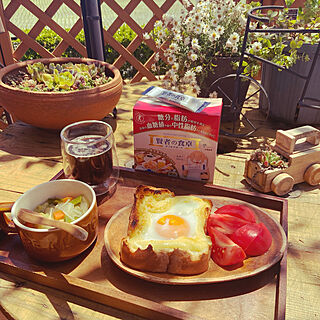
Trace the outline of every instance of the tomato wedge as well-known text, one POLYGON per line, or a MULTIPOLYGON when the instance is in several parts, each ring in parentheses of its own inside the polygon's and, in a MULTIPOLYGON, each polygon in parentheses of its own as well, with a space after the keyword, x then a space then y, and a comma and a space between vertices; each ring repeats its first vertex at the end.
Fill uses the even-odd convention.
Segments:
POLYGON ((247 255, 252 256, 256 256, 261 255, 268 251, 272 243, 272 238, 271 234, 267 228, 263 223, 251 223, 243 226, 237 230, 231 235, 230 234, 230 239, 237 244, 244 250, 247 255))
POLYGON ((240 246, 236 244, 227 236, 215 228, 213 227, 208 227, 208 233, 211 238, 212 244, 212 248, 211 257, 218 265, 223 266, 228 266, 237 264, 242 263, 246 256, 245 252, 240 246))
POLYGON ((245 220, 237 217, 226 214, 219 214, 213 213, 208 217, 207 224, 209 226, 215 227, 217 229, 221 232, 227 235, 233 234, 235 231, 244 225, 248 223, 249 222, 245 220))
POLYGON ((232 204, 228 205, 225 205, 219 208, 215 211, 215 214, 225 214, 240 218, 252 223, 256 223, 255 215, 253 210, 247 206, 243 205, 237 205, 232 204))

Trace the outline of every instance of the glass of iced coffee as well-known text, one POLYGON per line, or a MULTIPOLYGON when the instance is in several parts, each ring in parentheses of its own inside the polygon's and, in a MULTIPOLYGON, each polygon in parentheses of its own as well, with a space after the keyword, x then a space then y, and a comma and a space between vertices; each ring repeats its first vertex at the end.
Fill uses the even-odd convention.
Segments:
POLYGON ((97 196, 107 194, 111 195, 115 190, 119 175, 118 161, 113 131, 110 125, 102 121, 89 120, 87 121, 82 121, 70 124, 63 129, 60 134, 61 140, 61 148, 63 160, 63 165, 65 177, 69 179, 76 179, 84 182, 93 187, 97 196))

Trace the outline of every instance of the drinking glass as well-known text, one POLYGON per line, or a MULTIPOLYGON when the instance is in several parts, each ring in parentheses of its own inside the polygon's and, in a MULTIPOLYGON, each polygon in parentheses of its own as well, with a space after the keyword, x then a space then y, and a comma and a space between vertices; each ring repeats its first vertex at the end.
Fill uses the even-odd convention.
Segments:
POLYGON ((94 189, 97 196, 109 193, 109 195, 113 194, 115 190, 119 175, 118 158, 117 159, 116 146, 113 131, 110 125, 102 121, 90 120, 73 123, 63 128, 60 134, 64 173, 67 178, 80 180, 90 185, 94 189))

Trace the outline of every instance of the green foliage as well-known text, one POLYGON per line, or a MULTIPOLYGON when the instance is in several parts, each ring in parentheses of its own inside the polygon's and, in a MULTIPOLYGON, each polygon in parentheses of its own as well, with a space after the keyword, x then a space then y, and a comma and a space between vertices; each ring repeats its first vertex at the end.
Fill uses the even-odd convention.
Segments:
POLYGON ((27 72, 22 75, 23 71, 20 72, 18 76, 13 75, 8 79, 10 85, 24 90, 35 91, 43 91, 47 92, 56 91, 68 91, 88 89, 104 84, 110 81, 110 77, 106 76, 105 70, 105 66, 81 63, 82 64, 74 64, 71 62, 61 65, 52 63, 45 65, 41 62, 37 62, 32 64, 28 64, 26 68, 27 72))
MULTIPOLYGON (((63 39, 53 31, 49 29, 45 28, 36 39, 36 41, 50 52, 52 52, 59 44, 63 39)), ((124 24, 118 30, 113 37, 125 47, 127 47, 130 43, 136 36, 133 30, 128 26, 124 24)), ((148 46, 143 43, 133 53, 136 58, 143 64, 149 59, 153 52, 148 46)), ((114 50, 110 45, 106 45, 105 50, 106 62, 112 64, 119 57, 119 53, 114 50)), ((120 72, 123 78, 132 78, 137 71, 127 62, 120 68, 120 72)), ((32 49, 28 49, 22 59, 22 61, 41 58, 41 56, 32 49)), ((82 57, 75 49, 69 46, 62 55, 64 57, 82 57)), ((76 40, 85 46, 85 37, 84 32, 83 30, 76 36, 76 40)), ((21 41, 18 39, 13 40, 13 47, 17 48, 21 41)), ((24 30, 25 33, 29 33, 31 30, 24 30)))

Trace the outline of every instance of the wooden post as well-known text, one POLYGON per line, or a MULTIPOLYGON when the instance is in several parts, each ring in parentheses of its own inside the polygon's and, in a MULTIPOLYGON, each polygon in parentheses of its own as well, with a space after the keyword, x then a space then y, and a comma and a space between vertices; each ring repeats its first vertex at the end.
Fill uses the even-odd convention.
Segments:
POLYGON ((1 0, 0 3, 0 52, 0 62, 4 65, 6 65, 11 64, 15 62, 13 56, 13 49, 10 36, 8 31, 6 27, 6 25, 3 5, 1 0))

